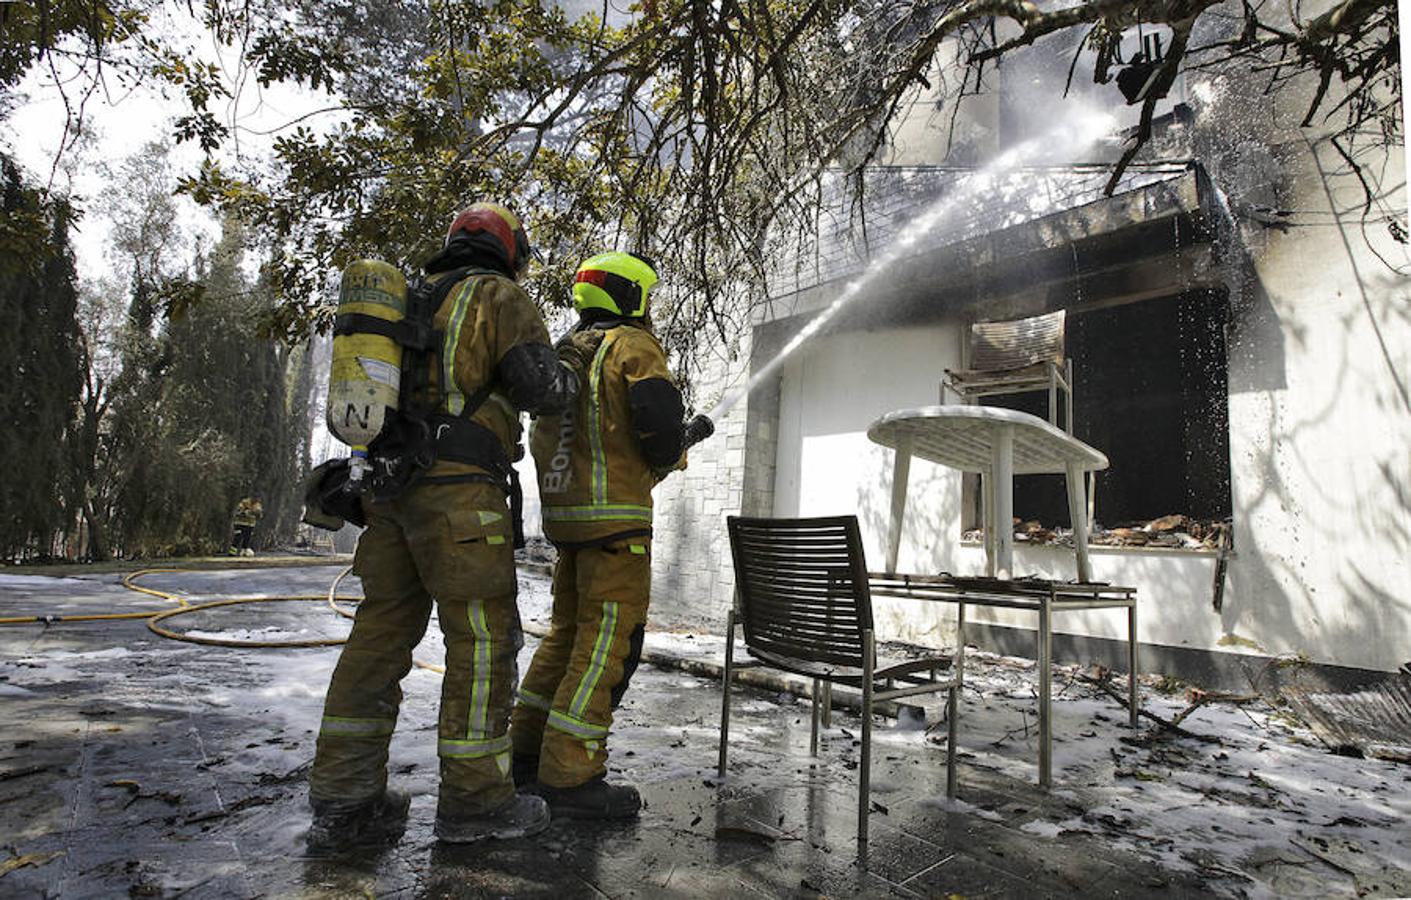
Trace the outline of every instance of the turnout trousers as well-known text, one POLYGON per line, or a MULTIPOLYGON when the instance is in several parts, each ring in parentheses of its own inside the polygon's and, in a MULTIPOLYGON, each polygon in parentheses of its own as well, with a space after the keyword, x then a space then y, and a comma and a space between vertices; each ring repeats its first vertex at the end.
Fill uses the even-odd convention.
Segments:
POLYGON ((424 634, 434 601, 446 647, 438 727, 440 770, 439 813, 469 816, 494 810, 513 797, 508 723, 517 675, 516 656, 523 643, 517 607, 511 519, 503 492, 488 483, 414 485, 392 501, 364 502, 368 525, 358 542, 353 570, 361 578, 365 594, 329 686, 310 781, 310 796, 317 802, 356 804, 379 796, 386 786, 388 750, 402 696, 400 681, 412 667, 412 653, 424 634))
POLYGON ((613 714, 639 661, 650 592, 650 539, 644 536, 621 539, 599 546, 574 549, 560 548, 552 582, 553 602, 550 631, 537 649, 517 697, 511 729, 515 753, 539 757, 538 780, 551 787, 576 787, 606 772, 607 740, 613 714))

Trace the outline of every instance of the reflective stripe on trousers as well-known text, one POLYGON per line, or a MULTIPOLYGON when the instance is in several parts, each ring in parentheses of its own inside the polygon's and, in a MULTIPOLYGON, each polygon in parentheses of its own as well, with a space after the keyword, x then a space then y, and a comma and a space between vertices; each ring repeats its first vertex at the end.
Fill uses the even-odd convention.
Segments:
POLYGON ((513 748, 509 734, 498 737, 476 740, 461 740, 439 739, 438 744, 438 755, 444 758, 463 759, 473 759, 508 752, 513 748))
POLYGON ((396 720, 380 718, 365 718, 330 716, 325 715, 321 721, 320 735, 340 737, 376 737, 394 734, 396 720))
POLYGON ((521 688, 518 692, 518 703, 527 707, 540 710, 547 712, 551 709, 551 700, 521 688))
POLYGON ((590 696, 601 678, 614 637, 618 618, 618 603, 606 601, 602 603, 602 616, 600 620, 598 637, 594 644, 593 654, 588 667, 579 683, 568 712, 575 720, 582 716, 590 696))
POLYGON ((608 728, 590 723, 555 710, 550 710, 547 723, 551 727, 578 737, 593 739, 606 737, 609 732, 608 728))
POLYGON ((492 663, 493 639, 486 622, 483 602, 475 601, 468 604, 467 616, 474 637, 473 668, 466 736, 470 740, 483 739, 488 736, 487 722, 489 698, 492 682, 492 663))

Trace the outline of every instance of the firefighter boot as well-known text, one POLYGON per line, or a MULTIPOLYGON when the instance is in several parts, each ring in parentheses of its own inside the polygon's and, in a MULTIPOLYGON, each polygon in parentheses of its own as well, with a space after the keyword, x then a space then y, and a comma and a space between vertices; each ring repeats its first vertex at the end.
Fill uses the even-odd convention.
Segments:
POLYGON ((609 784, 603 775, 598 775, 584 783, 573 787, 552 787, 541 783, 534 786, 532 791, 547 800, 550 813, 556 818, 597 819, 629 819, 638 817, 641 806, 641 799, 638 790, 630 784, 609 784))
POLYGON ((344 804, 316 800, 312 801, 314 812, 312 824, 306 838, 308 850, 314 854, 335 853, 356 848, 387 846, 397 842, 405 828, 410 799, 409 793, 390 788, 374 799, 352 804, 344 804))
POLYGON ((543 798, 526 794, 516 794, 500 808, 488 813, 473 815, 453 816, 438 814, 434 829, 435 837, 444 842, 458 844, 473 843, 488 839, 510 839, 538 834, 549 826, 550 812, 543 798))

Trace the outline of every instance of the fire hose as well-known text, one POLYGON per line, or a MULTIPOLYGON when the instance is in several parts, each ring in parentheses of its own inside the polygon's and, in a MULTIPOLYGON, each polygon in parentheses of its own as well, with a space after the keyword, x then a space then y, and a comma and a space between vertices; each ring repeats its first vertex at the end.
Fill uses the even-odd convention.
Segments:
MULTIPOLYGON (((60 622, 103 621, 149 618, 162 612, 161 610, 121 613, 86 614, 72 615, 32 615, 0 617, 0 625, 35 624, 52 624, 60 622)), ((122 583, 125 588, 137 592, 147 594, 178 603, 180 608, 186 608, 190 606, 184 598, 135 584, 135 579, 144 575, 165 572, 188 571, 180 569, 160 568, 151 568, 128 573, 123 579, 122 583)))
MULTIPOLYGON (((138 579, 151 574, 198 571, 194 569, 166 568, 148 568, 129 573, 122 578, 122 586, 131 591, 148 595, 177 604, 176 608, 116 613, 65 615, 32 615, 0 617, 0 625, 39 624, 48 625, 63 622, 106 621, 145 619, 149 630, 164 638, 203 645, 250 649, 277 649, 339 646, 346 643, 346 638, 324 638, 277 640, 246 640, 198 635, 171 630, 160 623, 175 617, 223 607, 260 603, 325 601, 337 615, 352 619, 356 614, 340 605, 338 601, 356 601, 362 598, 347 596, 339 597, 336 590, 351 572, 351 565, 340 570, 325 594, 264 597, 232 598, 193 604, 180 595, 136 583, 138 579)), ((444 667, 420 660, 413 660, 417 667, 444 674, 444 667)))

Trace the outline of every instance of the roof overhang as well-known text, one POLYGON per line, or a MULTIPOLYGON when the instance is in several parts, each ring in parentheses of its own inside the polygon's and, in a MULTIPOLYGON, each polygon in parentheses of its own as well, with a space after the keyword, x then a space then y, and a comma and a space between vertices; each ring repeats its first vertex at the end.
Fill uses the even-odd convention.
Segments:
MULTIPOLYGON (((952 318, 995 319, 1033 315, 1061 308, 1079 310, 1220 287, 1223 282, 1214 247, 1216 206, 1209 180, 1193 162, 1172 177, 908 256, 875 275, 830 330, 952 318)), ((756 312, 756 326, 809 316, 827 307, 851 281, 862 275, 862 269, 772 299, 756 312)))

